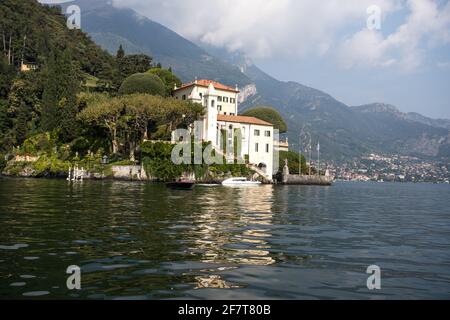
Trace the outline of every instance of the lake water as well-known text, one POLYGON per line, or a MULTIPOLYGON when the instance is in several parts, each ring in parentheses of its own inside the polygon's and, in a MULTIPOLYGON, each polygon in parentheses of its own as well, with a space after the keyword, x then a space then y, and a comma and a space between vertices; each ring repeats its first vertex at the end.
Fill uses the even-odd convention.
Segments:
POLYGON ((198 187, 193 191, 173 191, 160 184, 108 181, 90 181, 71 183, 61 180, 0 179, 0 298, 69 299, 274 299, 385 299, 450 298, 450 185, 415 184, 337 183, 331 187, 295 186, 265 186, 240 188, 198 187), (81 266, 81 291, 68 291, 66 268, 71 265, 81 266), (366 270, 371 264, 381 267, 381 290, 368 291, 366 270))

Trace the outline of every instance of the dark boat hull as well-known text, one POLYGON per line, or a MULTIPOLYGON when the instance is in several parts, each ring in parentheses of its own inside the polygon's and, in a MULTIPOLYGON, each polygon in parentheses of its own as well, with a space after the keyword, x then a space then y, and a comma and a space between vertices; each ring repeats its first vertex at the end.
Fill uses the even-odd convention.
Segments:
POLYGON ((166 183, 166 186, 171 189, 176 190, 191 190, 194 188, 195 184, 194 182, 169 182, 171 183, 166 183))

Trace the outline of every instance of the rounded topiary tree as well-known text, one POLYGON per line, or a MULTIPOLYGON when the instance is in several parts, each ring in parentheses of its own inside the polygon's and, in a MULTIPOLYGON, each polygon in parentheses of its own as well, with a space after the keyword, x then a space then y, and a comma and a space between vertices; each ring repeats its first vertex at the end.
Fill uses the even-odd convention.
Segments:
POLYGON ((143 93, 154 95, 164 96, 166 91, 165 84, 157 75, 149 73, 137 73, 130 76, 124 80, 119 90, 119 94, 124 95, 126 94, 143 93))
POLYGON ((257 118, 268 122, 274 125, 274 128, 279 130, 281 134, 282 133, 287 133, 288 128, 285 122, 279 112, 275 109, 271 107, 261 106, 262 107, 257 107, 250 109, 246 111, 241 115, 245 116, 249 116, 257 118))
POLYGON ((166 87, 166 95, 170 97, 172 93, 176 84, 177 87, 181 87, 182 83, 181 81, 172 71, 160 68, 151 68, 147 73, 153 74, 158 76, 164 83, 166 87))

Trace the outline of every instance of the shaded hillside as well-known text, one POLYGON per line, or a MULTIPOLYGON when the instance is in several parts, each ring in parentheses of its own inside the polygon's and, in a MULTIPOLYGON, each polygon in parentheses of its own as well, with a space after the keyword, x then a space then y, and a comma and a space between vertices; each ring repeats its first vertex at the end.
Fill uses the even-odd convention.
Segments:
MULTIPOLYGON (((2 42, 0 60, 0 153, 9 152, 15 147, 22 145, 25 141, 40 134, 43 141, 48 139, 44 135, 49 134, 53 142, 68 144, 82 133, 75 117, 78 111, 77 96, 81 89, 83 80, 90 78, 105 83, 111 79, 115 72, 116 66, 114 58, 92 41, 88 35, 79 30, 68 30, 67 20, 58 7, 45 6, 34 0, 1 0, 0 5, 0 38, 2 42)), ((25 152, 34 152, 31 148, 25 152)))
MULTIPOLYGON (((11 37, 11 56, 13 64, 17 67, 19 66, 23 57, 25 63, 35 63, 39 65, 44 64, 52 51, 56 50, 69 50, 74 60, 80 66, 82 71, 98 77, 109 77, 111 71, 112 57, 93 42, 90 39, 86 34, 77 30, 69 30, 66 26, 66 19, 60 12, 59 8, 40 5, 36 0, 2 0, 0 3, 0 33, 5 35, 7 46, 11 37)), ((7 51, 4 55, 8 55, 7 51)))
POLYGON ((167 28, 138 14, 131 9, 119 9, 110 5, 105 1, 97 1, 93 4, 85 1, 77 1, 83 9, 83 15, 82 28, 100 45, 111 53, 115 53, 121 43, 127 53, 143 53, 149 55, 166 67, 172 67, 173 71, 185 82, 192 81, 195 77, 216 80, 231 86, 236 85, 243 86, 249 84, 250 80, 235 67, 209 54, 204 50, 167 28))

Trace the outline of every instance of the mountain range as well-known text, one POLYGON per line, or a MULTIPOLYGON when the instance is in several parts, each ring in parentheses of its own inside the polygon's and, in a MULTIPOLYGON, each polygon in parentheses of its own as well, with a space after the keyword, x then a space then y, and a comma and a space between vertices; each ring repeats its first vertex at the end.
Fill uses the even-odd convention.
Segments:
POLYGON ((447 160, 450 156, 450 120, 428 118, 416 113, 403 113, 393 106, 381 103, 375 103, 362 106, 348 106, 322 91, 293 82, 280 81, 264 72, 242 53, 231 53, 224 49, 196 44, 184 38, 168 28, 141 15, 130 9, 116 8, 106 0, 95 1, 77 0, 82 10, 82 26, 95 42, 114 55, 121 44, 127 53, 146 53, 166 67, 170 66, 183 82, 192 81, 195 77, 215 80, 230 86, 239 85, 241 90, 240 103, 240 111, 259 105, 269 105, 280 111, 289 128, 288 135, 292 149, 297 150, 301 138, 303 149, 311 140, 314 145, 319 140, 324 159, 344 161, 369 153, 399 154, 416 156, 424 158, 443 158, 447 160))

